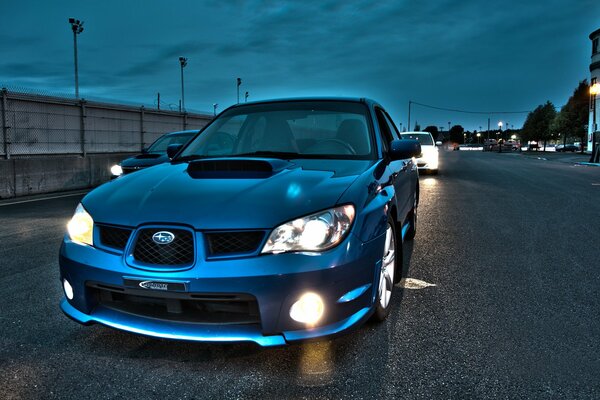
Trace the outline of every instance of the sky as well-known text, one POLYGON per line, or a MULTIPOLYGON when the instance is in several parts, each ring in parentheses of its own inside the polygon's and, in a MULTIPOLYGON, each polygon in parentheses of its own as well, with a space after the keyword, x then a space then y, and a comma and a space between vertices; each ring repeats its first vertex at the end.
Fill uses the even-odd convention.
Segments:
MULTIPOLYGON (((185 73, 185 105, 188 110, 212 112, 214 103, 219 103, 219 111, 236 102, 236 77, 242 78, 241 97, 248 90, 250 100, 305 96, 337 96, 370 97, 382 103, 399 127, 406 128, 409 101, 445 108, 489 112, 531 110, 548 100, 561 107, 581 80, 588 78, 592 44, 587 35, 600 27, 600 0, 493 1, 421 1, 309 1, 150 1, 26 1, 0 0, 0 85, 51 94, 74 93, 73 34, 67 21, 70 16, 84 21, 84 30, 78 37, 80 94, 85 98, 100 98, 122 103, 155 106, 160 92, 162 108, 177 108, 181 93, 179 56, 189 58, 185 73)), ((488 116, 493 128, 499 120, 520 128, 527 114, 471 114, 443 111, 412 105, 411 124, 443 126, 462 124, 467 130, 486 128, 488 116)))

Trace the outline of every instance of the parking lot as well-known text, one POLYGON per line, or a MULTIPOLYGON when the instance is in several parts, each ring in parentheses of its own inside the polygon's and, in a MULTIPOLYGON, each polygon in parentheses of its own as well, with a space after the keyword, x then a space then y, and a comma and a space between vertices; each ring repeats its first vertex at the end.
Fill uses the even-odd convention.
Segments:
POLYGON ((0 272, 0 399, 39 398, 145 398, 457 398, 600 398, 600 259, 600 168, 519 155, 519 153, 441 152, 439 176, 421 176, 421 204, 419 210, 419 229, 414 243, 405 247, 406 276, 436 285, 419 289, 397 288, 391 317, 383 324, 369 323, 340 338, 269 349, 249 344, 218 345, 177 342, 141 337, 100 326, 83 327, 67 319, 57 307, 63 293, 58 278, 58 250, 66 224, 82 194, 44 200, 0 203, 0 272))

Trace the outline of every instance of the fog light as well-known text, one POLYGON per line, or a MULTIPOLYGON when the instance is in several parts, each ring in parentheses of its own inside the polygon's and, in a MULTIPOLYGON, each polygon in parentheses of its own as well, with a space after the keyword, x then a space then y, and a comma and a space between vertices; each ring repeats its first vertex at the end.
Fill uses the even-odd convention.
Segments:
POLYGON ((113 165, 110 170, 111 170, 112 175, 117 176, 119 176, 123 174, 123 171, 121 166, 117 164, 118 165, 113 165))
POLYGON ((324 312, 324 305, 320 296, 314 293, 306 293, 301 296, 299 300, 294 303, 290 309, 290 317, 295 321, 312 325, 318 322, 321 318, 324 312))
POLYGON ((73 288, 72 287, 69 282, 65 279, 63 281, 63 286, 66 297, 70 300, 72 300, 74 296, 73 288))

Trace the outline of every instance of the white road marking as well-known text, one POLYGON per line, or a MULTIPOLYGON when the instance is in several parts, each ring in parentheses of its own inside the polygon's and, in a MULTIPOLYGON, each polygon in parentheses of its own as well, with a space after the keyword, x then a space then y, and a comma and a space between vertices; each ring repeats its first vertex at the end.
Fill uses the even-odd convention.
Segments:
POLYGON ((85 194, 89 191, 84 191, 86 192, 80 192, 62 195, 46 197, 33 199, 18 201, 6 203, 0 203, 0 207, 18 204, 33 202, 48 200, 60 198, 69 197, 85 194))
POLYGON ((434 287, 437 285, 435 284, 429 283, 424 281, 412 278, 405 278, 400 281, 400 286, 406 289, 415 289, 413 290, 423 289, 429 287, 434 287))

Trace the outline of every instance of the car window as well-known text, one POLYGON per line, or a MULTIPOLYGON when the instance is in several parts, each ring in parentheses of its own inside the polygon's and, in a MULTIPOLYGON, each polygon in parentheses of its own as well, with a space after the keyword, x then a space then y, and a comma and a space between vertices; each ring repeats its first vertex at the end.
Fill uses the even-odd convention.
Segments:
POLYGON ((148 152, 153 153, 166 153, 167 147, 172 144, 185 144, 198 132, 189 132, 191 133, 172 135, 166 135, 162 137, 157 140, 148 148, 148 152))
POLYGON ((417 140, 419 141, 421 145, 434 145, 434 143, 431 135, 427 133, 402 133, 401 135, 402 139, 412 139, 417 140))
POLYGON ((389 144, 393 139, 392 133, 384 114, 382 110, 378 108, 375 109, 376 116, 382 137, 382 141, 383 147, 385 152, 387 152, 389 148, 389 144))
POLYGON ((371 132, 367 120, 368 110, 363 103, 326 101, 320 102, 309 102, 296 101, 292 102, 269 103, 236 107, 222 114, 193 142, 182 152, 181 157, 194 156, 242 156, 247 155, 270 156, 262 153, 285 153, 296 158, 349 158, 370 159, 374 157, 371 132))
POLYGON ((400 135, 399 132, 396 127, 391 118, 388 114, 384 112, 384 115, 390 131, 394 140, 396 140, 400 139, 400 135))

